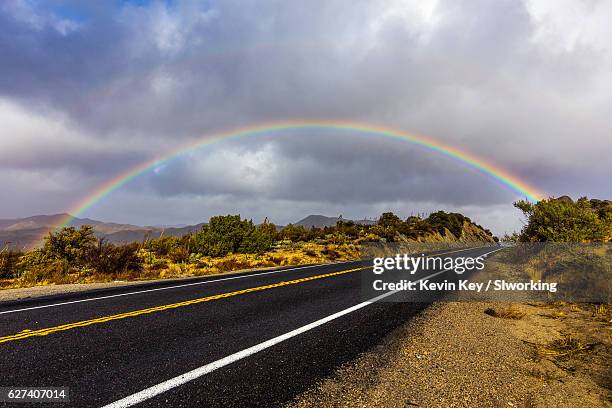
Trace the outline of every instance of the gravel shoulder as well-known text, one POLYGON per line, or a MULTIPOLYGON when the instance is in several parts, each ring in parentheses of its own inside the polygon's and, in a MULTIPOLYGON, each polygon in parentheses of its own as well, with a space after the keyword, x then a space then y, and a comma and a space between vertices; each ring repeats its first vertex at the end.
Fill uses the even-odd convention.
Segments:
POLYGON ((43 285, 24 288, 8 289, 0 290, 0 302, 5 301, 10 301, 35 298, 47 296, 75 293, 91 290, 110 288, 125 286, 131 286, 141 284, 145 282, 155 282, 159 280, 153 281, 134 281, 130 282, 124 281, 97 283, 43 285))
POLYGON ((23 288, 5 289, 0 289, 0 302, 28 299, 55 295, 59 295, 83 292, 91 290, 121 287, 137 286, 142 284, 162 282, 167 283, 184 283, 194 279, 199 279, 206 276, 214 277, 218 277, 249 272, 261 272, 294 267, 298 268, 308 266, 313 264, 302 264, 293 266, 273 267, 255 268, 209 274, 166 279, 152 279, 128 281, 121 281, 90 283, 60 284, 50 284, 23 288))

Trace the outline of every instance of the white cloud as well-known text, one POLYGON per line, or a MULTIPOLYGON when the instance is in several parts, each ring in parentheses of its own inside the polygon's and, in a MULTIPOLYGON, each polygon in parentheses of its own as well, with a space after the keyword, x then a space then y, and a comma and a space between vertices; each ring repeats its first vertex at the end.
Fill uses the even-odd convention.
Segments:
POLYGON ((79 29, 81 25, 77 22, 66 18, 62 18, 53 13, 47 12, 42 12, 36 9, 32 3, 26 0, 5 0, 1 6, 5 11, 13 15, 16 20, 23 22, 29 25, 34 29, 39 31, 50 28, 62 35, 65 36, 79 29))
POLYGON ((590 0, 586 1, 574 0, 527 0, 526 5, 536 25, 533 39, 536 43, 540 43, 548 49, 557 52, 572 52, 581 47, 589 48, 610 55, 610 38, 612 38, 612 27, 610 23, 612 16, 612 2, 605 0, 590 0))

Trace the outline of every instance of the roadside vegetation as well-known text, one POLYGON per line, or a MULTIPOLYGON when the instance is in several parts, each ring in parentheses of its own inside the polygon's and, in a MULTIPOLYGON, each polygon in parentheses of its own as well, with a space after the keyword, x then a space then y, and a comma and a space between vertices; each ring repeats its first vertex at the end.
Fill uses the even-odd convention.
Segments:
POLYGON ((93 227, 86 225, 79 228, 66 227, 48 234, 42 247, 24 252, 5 249, 0 252, 0 287, 5 288, 67 283, 83 283, 206 275, 230 271, 291 265, 309 264, 359 259, 362 244, 370 242, 495 241, 491 232, 479 226, 463 215, 438 211, 425 218, 412 216, 404 221, 392 213, 385 213, 372 225, 357 224, 351 221, 338 221, 335 226, 321 228, 290 224, 282 228, 268 222, 258 225, 237 215, 215 216, 197 232, 180 237, 166 236, 137 243, 113 244, 95 236, 93 227))
POLYGON ((577 395, 603 395, 609 391, 609 363, 612 352, 609 330, 612 323, 611 304, 612 260, 612 201, 581 198, 575 201, 565 196, 557 199, 544 200, 534 204, 522 201, 514 203, 525 215, 526 223, 521 232, 505 239, 515 242, 512 247, 496 256, 490 264, 501 277, 516 270, 536 281, 557 282, 559 289, 557 293, 544 296, 535 296, 520 305, 499 303, 493 308, 486 309, 484 313, 494 317, 521 320, 521 323, 508 323, 532 352, 531 358, 535 364, 532 375, 545 384, 559 387, 559 383, 571 384, 571 393, 577 395))
POLYGON ((612 202, 605 200, 590 200, 584 197, 574 201, 566 196, 555 199, 542 200, 536 204, 523 201, 515 203, 516 207, 523 211, 527 221, 521 232, 511 238, 517 243, 500 258, 508 264, 518 266, 529 274, 532 279, 557 282, 564 288, 563 296, 565 300, 610 302, 610 280, 612 276, 612 247, 609 243, 612 239, 612 202))
POLYGON ((525 201, 518 201, 514 205, 523 212, 527 219, 526 225, 516 239, 521 242, 569 242, 574 243, 607 242, 612 241, 612 201, 591 199, 584 197, 574 201, 569 197, 565 196, 555 199, 543 200, 535 204, 525 201))

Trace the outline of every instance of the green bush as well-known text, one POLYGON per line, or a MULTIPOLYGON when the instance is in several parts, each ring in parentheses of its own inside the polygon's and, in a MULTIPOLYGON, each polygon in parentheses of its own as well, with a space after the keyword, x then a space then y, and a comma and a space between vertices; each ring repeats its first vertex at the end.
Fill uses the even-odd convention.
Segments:
POLYGON ((171 236, 167 236, 165 237, 159 237, 161 238, 147 240, 144 244, 144 247, 159 256, 165 256, 169 254, 178 246, 179 242, 179 238, 171 236))
POLYGON ((137 255, 141 244, 135 243, 120 245, 116 245, 108 243, 101 239, 95 246, 91 247, 87 255, 87 260, 86 265, 97 272, 103 274, 115 275, 127 272, 140 272, 143 268, 143 260, 137 255))
POLYGON ((96 240, 92 226, 88 225, 83 225, 78 229, 71 227, 64 227, 60 230, 56 232, 52 232, 45 238, 42 250, 43 257, 48 260, 64 260, 72 266, 84 266, 88 253, 95 244, 96 240))
POLYGON ((307 241, 309 235, 307 230, 301 225, 297 225, 289 224, 281 230, 280 235, 281 239, 285 240, 289 240, 293 242, 307 241))
POLYGON ((19 261, 23 253, 18 251, 6 250, 1 252, 0 253, 0 279, 9 279, 18 277, 24 270, 19 266, 19 261))
POLYGON ((443 235, 444 229, 448 229, 458 240, 461 236, 463 231, 463 225, 464 221, 471 222, 468 218, 458 213, 447 213, 443 211, 439 211, 431 214, 426 220, 430 225, 438 230, 443 235))
POLYGON ((358 238, 361 230, 359 226, 352 221, 338 220, 336 226, 336 230, 339 235, 343 236, 343 240, 353 240, 358 238))
POLYGON ((393 228, 397 229, 402 223, 402 220, 392 212, 387 212, 382 214, 380 218, 378 219, 377 224, 378 225, 384 228, 393 228))
POLYGON ((535 204, 525 201, 518 201, 513 204, 524 213, 527 218, 527 222, 520 235, 520 240, 524 242, 600 242, 608 240, 612 235, 612 214, 599 208, 593 208, 592 203, 585 197, 581 198, 574 202, 568 196, 558 199, 542 200, 535 204))
POLYGON ((402 228, 403 224, 402 220, 392 212, 386 212, 381 215, 378 220, 376 224, 370 228, 371 232, 376 235, 390 242, 395 240, 396 236, 402 228))
POLYGON ((24 267, 24 272, 20 277, 22 281, 29 284, 33 284, 45 282, 64 283, 71 270, 69 263, 65 260, 61 259, 43 260, 37 256, 38 251, 33 251, 27 254, 22 259, 24 267))
POLYGON ((190 259, 190 255, 191 255, 189 250, 186 246, 182 245, 178 245, 172 248, 168 254, 168 258, 175 263, 182 263, 186 262, 190 259))
POLYGON ((257 229, 263 234, 269 236, 272 241, 276 241, 277 240, 279 236, 276 225, 272 223, 270 223, 266 221, 258 226, 257 229))
POLYGON ((252 220, 242 220, 240 215, 229 215, 225 216, 216 216, 211 218, 208 224, 203 226, 201 231, 195 235, 195 250, 202 255, 213 256, 224 256, 230 253, 261 253, 271 248, 272 242, 272 238, 255 227, 252 220))

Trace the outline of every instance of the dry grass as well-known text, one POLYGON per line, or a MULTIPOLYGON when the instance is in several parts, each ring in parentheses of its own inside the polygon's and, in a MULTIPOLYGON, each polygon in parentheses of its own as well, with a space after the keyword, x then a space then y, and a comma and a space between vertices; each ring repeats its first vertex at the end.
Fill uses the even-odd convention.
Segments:
POLYGON ((595 310, 594 313, 595 317, 601 318, 603 320, 607 321, 608 323, 612 323, 612 309, 609 304, 602 304, 604 303, 597 305, 594 306, 595 310))
POLYGON ((593 348, 595 344, 589 343, 585 343, 579 339, 576 335, 567 333, 562 335, 562 338, 553 341, 545 345, 537 345, 536 350, 539 357, 552 359, 555 360, 561 360, 569 358, 579 353, 585 352, 593 348))
POLYGON ((208 275, 240 270, 334 262, 348 260, 358 259, 360 255, 359 247, 351 243, 343 244, 321 244, 310 242, 290 245, 278 248, 262 254, 232 254, 222 257, 195 256, 184 262, 177 263, 166 257, 158 257, 144 249, 139 250, 139 254, 144 264, 142 271, 129 271, 113 274, 106 274, 91 270, 85 270, 74 273, 68 270, 62 271, 58 267, 51 273, 44 273, 44 279, 40 279, 41 272, 36 275, 36 280, 29 275, 25 275, 20 278, 8 279, 0 279, 0 289, 21 288, 59 284, 88 283, 94 283, 118 281, 133 281, 208 275))
POLYGON ((547 318, 554 319, 558 319, 566 317, 567 315, 564 311, 556 310, 555 310, 550 313, 546 314, 542 314, 542 316, 547 318))
POLYGON ((504 308, 498 308, 497 310, 492 308, 488 308, 483 312, 486 314, 494 317, 506 319, 520 320, 525 316, 525 312, 524 312, 514 305, 509 306, 504 308))

